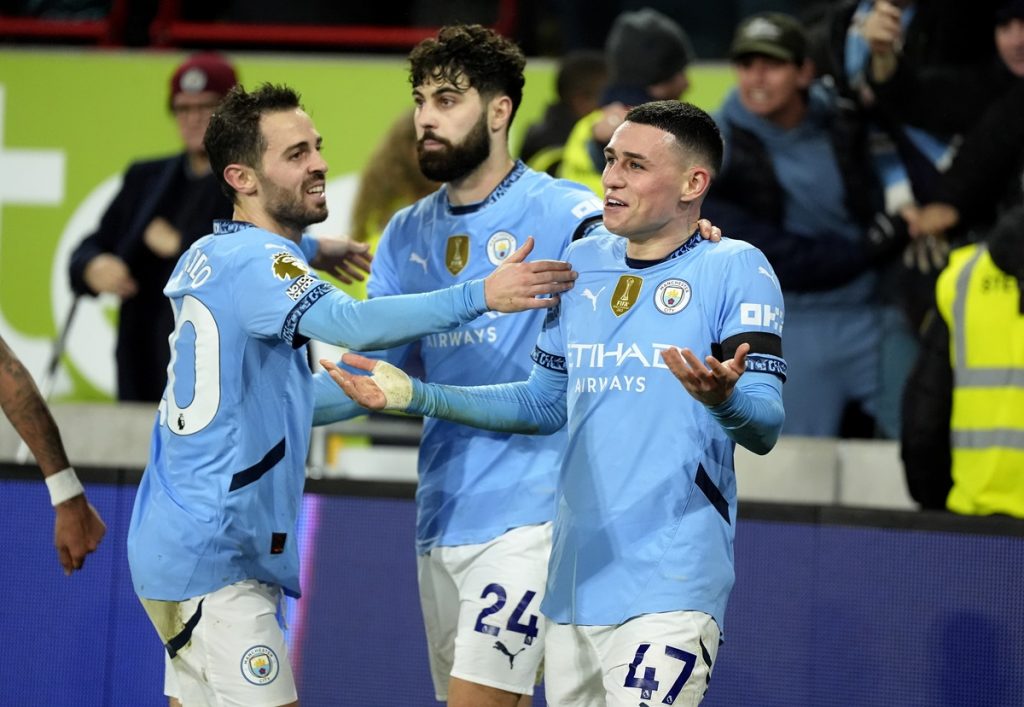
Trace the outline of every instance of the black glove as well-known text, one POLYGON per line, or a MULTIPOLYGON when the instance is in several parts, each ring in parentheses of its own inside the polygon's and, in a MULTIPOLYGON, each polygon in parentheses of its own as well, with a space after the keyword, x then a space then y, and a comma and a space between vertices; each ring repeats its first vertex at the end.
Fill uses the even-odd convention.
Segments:
POLYGON ((910 240, 907 222, 901 217, 897 216, 891 217, 883 212, 879 212, 874 215, 872 222, 865 235, 865 249, 869 260, 873 263, 887 259, 903 250, 910 240))

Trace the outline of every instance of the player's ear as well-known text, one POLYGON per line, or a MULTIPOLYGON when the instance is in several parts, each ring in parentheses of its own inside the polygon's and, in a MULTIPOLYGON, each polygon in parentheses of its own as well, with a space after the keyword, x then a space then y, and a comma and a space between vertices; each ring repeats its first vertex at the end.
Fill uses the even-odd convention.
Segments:
POLYGON ((700 165, 695 165, 686 170, 680 189, 680 202, 684 205, 699 199, 706 193, 710 185, 711 179, 708 169, 700 165))
POLYGON ((489 113, 488 119, 489 127, 492 132, 497 132, 503 129, 507 129, 512 113, 512 100, 508 96, 500 95, 490 101, 488 109, 489 113))
POLYGON ((251 195, 256 191, 257 183, 254 170, 247 166, 240 164, 234 163, 225 167, 223 175, 225 180, 234 190, 240 194, 251 195))

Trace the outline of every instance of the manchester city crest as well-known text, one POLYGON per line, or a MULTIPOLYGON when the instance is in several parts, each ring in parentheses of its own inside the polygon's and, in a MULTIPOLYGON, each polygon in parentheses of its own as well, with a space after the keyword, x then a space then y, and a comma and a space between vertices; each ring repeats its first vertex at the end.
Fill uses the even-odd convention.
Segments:
POLYGON ((511 253, 515 251, 517 244, 516 238, 510 233, 503 231, 498 231, 491 236, 487 243, 487 255, 490 262, 496 266, 500 265, 511 253))
POLYGON ((659 284, 655 291, 654 300, 656 308, 662 313, 671 315, 677 313, 686 307, 691 298, 691 287, 686 281, 679 279, 667 279, 659 284))
POLYGON ((266 645, 258 645, 251 648, 243 655, 240 668, 244 678, 249 682, 256 685, 266 685, 275 680, 279 672, 279 660, 274 651, 266 645))

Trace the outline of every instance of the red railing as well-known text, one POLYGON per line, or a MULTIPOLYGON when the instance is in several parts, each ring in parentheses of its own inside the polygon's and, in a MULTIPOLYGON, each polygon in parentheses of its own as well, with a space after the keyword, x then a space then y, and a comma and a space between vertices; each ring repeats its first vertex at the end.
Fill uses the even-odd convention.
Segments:
MULTIPOLYGON (((161 0, 149 30, 151 46, 165 48, 200 45, 218 46, 259 45, 265 47, 295 47, 392 49, 405 50, 423 39, 436 33, 438 27, 317 25, 301 24, 269 24, 226 22, 200 22, 182 19, 180 0, 161 0)), ((76 41, 108 46, 123 45, 125 22, 131 0, 113 0, 109 14, 104 19, 88 20, 65 20, 18 17, 0 15, 0 38, 37 39, 41 42, 52 41, 76 41)), ((495 30, 506 36, 514 36, 518 26, 518 0, 497 0, 497 17, 493 25, 495 30)))
POLYGON ((0 38, 37 39, 43 42, 48 40, 89 42, 105 46, 115 46, 123 44, 123 34, 129 0, 113 0, 109 13, 105 18, 90 20, 62 20, 0 15, 0 38))

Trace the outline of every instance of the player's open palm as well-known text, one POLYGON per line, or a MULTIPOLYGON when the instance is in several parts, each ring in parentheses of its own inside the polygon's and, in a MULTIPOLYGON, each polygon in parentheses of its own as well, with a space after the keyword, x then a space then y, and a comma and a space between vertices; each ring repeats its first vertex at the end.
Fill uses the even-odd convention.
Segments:
POLYGON ((705 405, 712 406, 719 405, 729 397, 738 380, 745 370, 745 360, 750 348, 745 342, 739 346, 734 357, 725 361, 719 361, 713 356, 707 356, 703 362, 688 348, 678 349, 674 348, 663 351, 663 359, 670 370, 693 397, 705 405))
POLYGON ((524 261, 533 248, 534 240, 531 235, 520 248, 508 256, 484 282, 485 300, 491 310, 507 313, 555 306, 559 300, 558 294, 570 289, 578 275, 567 262, 551 260, 524 261), (547 298, 539 298, 544 295, 552 295, 547 298))
POLYGON ((330 376, 353 401, 366 408, 373 410, 395 409, 402 410, 408 407, 412 397, 412 385, 409 376, 400 369, 386 362, 369 358, 357 354, 347 353, 342 356, 342 362, 355 369, 366 371, 369 375, 354 374, 339 367, 328 359, 321 359, 320 363, 330 376))

